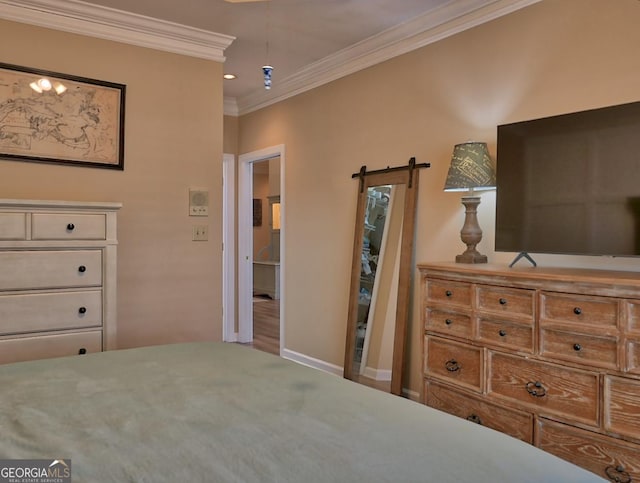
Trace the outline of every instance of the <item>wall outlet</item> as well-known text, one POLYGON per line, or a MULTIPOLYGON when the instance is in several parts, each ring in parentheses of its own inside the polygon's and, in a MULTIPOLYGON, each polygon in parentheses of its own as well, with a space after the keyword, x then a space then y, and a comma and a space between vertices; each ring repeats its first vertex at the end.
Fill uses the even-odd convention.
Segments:
POLYGON ((208 241, 208 226, 206 225, 193 225, 192 228, 192 240, 195 241, 208 241))

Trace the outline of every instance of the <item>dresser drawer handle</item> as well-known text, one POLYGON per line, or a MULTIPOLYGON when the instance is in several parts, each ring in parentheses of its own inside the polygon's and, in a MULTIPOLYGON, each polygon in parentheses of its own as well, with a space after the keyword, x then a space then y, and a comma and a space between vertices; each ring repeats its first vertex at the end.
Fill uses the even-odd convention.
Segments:
POLYGON ((573 345, 573 349, 578 352, 582 350, 582 348, 581 344, 576 343, 574 344, 573 345))
POLYGON ((618 483, 631 483, 632 479, 630 475, 626 472, 624 467, 621 465, 615 467, 609 466, 605 469, 605 473, 609 479, 613 482, 618 483))
POLYGON ((526 385, 526 389, 529 394, 534 397, 544 397, 546 394, 546 388, 538 381, 534 382, 528 382, 526 385))
POLYGON ((450 325, 454 322, 450 319, 446 319, 445 322, 446 325, 450 325))
POLYGON ((504 329, 500 329, 498 333, 499 333, 499 336, 504 337, 508 334, 507 333, 504 329))
POLYGON ((82 265, 78 267, 78 271, 81 273, 84 273, 86 270, 86 266, 82 265))
POLYGON ((507 303, 507 299, 503 298, 500 298, 499 300, 499 304, 502 305, 506 305, 507 303))
POLYGON ((86 307, 82 306, 81 308, 80 306, 78 310, 79 314, 85 314, 87 311, 86 307))
POLYGON ((470 414, 466 419, 471 422, 481 425, 482 425, 482 421, 481 421, 480 417, 475 414, 470 414))
POLYGON ((460 364, 454 359, 450 359, 452 360, 448 360, 445 364, 447 371, 451 372, 455 372, 461 369, 461 368, 460 364))
POLYGON ((574 314, 577 315, 581 315, 582 313, 582 309, 579 307, 575 307, 573 310, 574 314))
POLYGON ((454 293, 450 290, 446 290, 445 294, 447 298, 448 297, 451 297, 453 294, 454 293))
POLYGON ((80 348, 78 352, 79 355, 85 355, 87 352, 86 348, 80 348))
POLYGON ((75 225, 73 223, 69 223, 68 225, 67 223, 67 230, 69 231, 73 231, 75 229, 75 225))

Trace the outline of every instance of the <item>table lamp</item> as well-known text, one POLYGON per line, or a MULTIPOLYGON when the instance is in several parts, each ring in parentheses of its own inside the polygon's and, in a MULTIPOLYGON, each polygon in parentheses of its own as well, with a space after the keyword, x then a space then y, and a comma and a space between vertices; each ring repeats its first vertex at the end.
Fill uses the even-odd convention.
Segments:
POLYGON ((467 191, 468 195, 462 196, 462 203, 465 207, 465 220, 460 233, 462 241, 468 246, 465 252, 456 256, 456 263, 487 263, 487 257, 479 253, 476 248, 482 237, 482 231, 478 223, 477 214, 477 208, 480 202, 480 196, 474 196, 474 191, 493 189, 496 183, 495 171, 491 161, 486 142, 466 142, 454 146, 451 162, 445 184, 444 191, 467 191))

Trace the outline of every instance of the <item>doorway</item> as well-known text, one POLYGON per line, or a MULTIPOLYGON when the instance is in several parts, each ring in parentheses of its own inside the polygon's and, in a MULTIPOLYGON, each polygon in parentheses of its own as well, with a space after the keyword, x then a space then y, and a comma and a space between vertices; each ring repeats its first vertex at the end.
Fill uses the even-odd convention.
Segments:
POLYGON ((254 330, 254 274, 258 285, 257 296, 264 296, 264 302, 256 302, 256 308, 261 311, 267 307, 257 305, 279 300, 277 315, 271 310, 271 329, 267 328, 273 338, 273 330, 278 329, 276 354, 281 354, 284 346, 285 328, 284 310, 280 310, 284 305, 286 295, 285 284, 285 246, 286 218, 284 181, 285 167, 285 154, 284 145, 280 145, 240 155, 238 170, 238 319, 238 342, 260 344, 253 335, 263 337, 263 333, 254 330), (254 203, 254 168, 259 169, 262 162, 268 162, 271 181, 278 186, 277 193, 273 190, 262 203, 262 223, 266 221, 269 232, 268 244, 263 241, 262 246, 254 246, 255 215, 254 203))

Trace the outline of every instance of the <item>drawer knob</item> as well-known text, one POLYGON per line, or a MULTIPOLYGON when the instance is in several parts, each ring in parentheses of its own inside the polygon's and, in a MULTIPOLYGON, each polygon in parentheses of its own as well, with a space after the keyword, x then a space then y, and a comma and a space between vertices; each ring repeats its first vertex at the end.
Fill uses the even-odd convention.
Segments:
POLYGON ((621 465, 615 467, 609 466, 605 469, 605 473, 609 479, 613 482, 620 483, 631 483, 632 479, 630 475, 625 470, 625 468, 621 465))
POLYGON ((86 348, 80 348, 78 352, 79 355, 85 355, 87 352, 86 348))
POLYGON ((500 298, 499 300, 499 304, 501 305, 505 305, 507 304, 507 300, 504 298, 500 298))
POLYGON ((482 425, 482 421, 481 421, 480 417, 475 414, 470 414, 466 419, 471 422, 481 425, 482 425))
POLYGON ((86 266, 82 265, 78 267, 78 271, 81 273, 84 273, 86 270, 86 266))
POLYGON ((499 335, 502 337, 506 336, 507 333, 506 332, 504 329, 500 329, 499 331, 499 335))
POLYGON ((85 314, 87 311, 86 307, 83 306, 78 309, 79 314, 85 314))
POLYGON ((573 349, 576 351, 581 351, 582 347, 580 344, 576 343, 573 345, 573 349))
POLYGON ((68 225, 67 223, 67 230, 69 231, 73 231, 75 229, 75 225, 73 223, 69 223, 68 225))
POLYGON ((453 294, 454 293, 450 290, 446 290, 445 294, 447 298, 448 297, 451 297, 453 294))
POLYGON ((533 382, 529 381, 526 385, 526 389, 529 394, 534 397, 544 397, 546 394, 546 388, 539 381, 533 382))
POLYGON ((577 315, 581 315, 582 311, 583 310, 579 307, 575 307, 573 310, 574 314, 577 315))
POLYGON ((446 325, 450 325, 454 322, 450 319, 446 319, 445 322, 446 325))
POLYGON ((445 364, 447 371, 451 372, 455 372, 460 370, 461 368, 460 364, 454 359, 449 359, 445 364))

